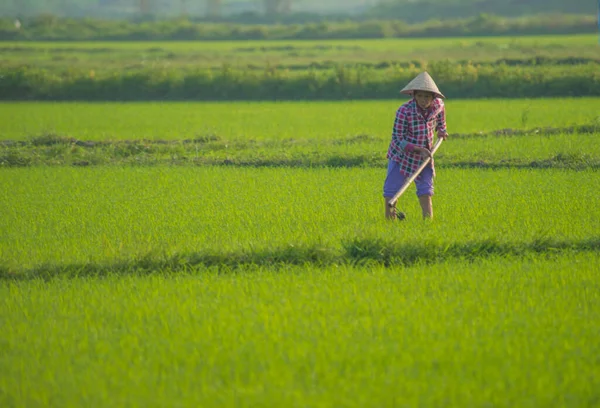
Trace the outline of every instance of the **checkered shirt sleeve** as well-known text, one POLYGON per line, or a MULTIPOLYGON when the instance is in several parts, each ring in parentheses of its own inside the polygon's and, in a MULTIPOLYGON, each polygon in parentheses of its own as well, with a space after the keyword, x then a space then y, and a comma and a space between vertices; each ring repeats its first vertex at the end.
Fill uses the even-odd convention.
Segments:
POLYGON ((438 113, 436 116, 436 121, 437 123, 436 128, 438 136, 442 134, 447 135, 447 130, 445 112, 445 106, 442 100, 440 100, 440 108, 438 113))

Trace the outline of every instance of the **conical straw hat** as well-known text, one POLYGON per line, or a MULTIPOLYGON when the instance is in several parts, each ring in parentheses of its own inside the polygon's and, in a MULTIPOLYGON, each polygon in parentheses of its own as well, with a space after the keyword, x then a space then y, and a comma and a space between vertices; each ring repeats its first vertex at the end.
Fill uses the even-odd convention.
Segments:
POLYGON ((431 76, 427 72, 423 72, 416 77, 407 85, 401 90, 401 93, 406 94, 412 95, 414 91, 426 91, 434 93, 437 96, 441 98, 445 98, 443 94, 439 90, 437 86, 431 76))

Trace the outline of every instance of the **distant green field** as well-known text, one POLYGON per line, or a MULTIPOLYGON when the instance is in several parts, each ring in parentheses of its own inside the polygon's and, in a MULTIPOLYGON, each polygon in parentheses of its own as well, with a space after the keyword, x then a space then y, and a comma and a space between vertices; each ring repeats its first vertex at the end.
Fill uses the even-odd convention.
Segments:
POLYGON ((205 67, 219 67, 225 64, 237 66, 255 65, 261 67, 267 65, 293 68, 297 66, 305 68, 314 63, 375 63, 395 61, 415 61, 456 60, 491 61, 503 58, 530 59, 534 57, 565 58, 572 57, 598 59, 597 35, 572 35, 568 36, 484 37, 420 39, 335 40, 313 41, 279 41, 273 42, 253 41, 185 42, 30 42, 1 42, 0 48, 3 58, 0 65, 30 64, 39 67, 59 68, 82 67, 99 70, 120 67, 124 69, 152 68, 173 69, 205 67))
MULTIPOLYGON (((383 167, 396 109, 403 100, 395 102, 271 103, 140 103, 115 104, 31 103, 4 104, 0 114, 5 119, 0 134, 0 167, 82 164, 86 165, 123 164, 146 165, 164 164, 278 166, 383 167)), ((568 99, 447 101, 448 128, 452 136, 439 154, 441 166, 513 167, 600 168, 600 147, 595 141, 600 125, 600 103, 596 98, 568 99)))
MULTIPOLYGON (((83 140, 184 139, 212 135, 227 140, 337 139, 364 134, 387 139, 390 134, 396 110, 407 98, 399 94, 397 101, 311 102, 215 103, 0 103, 0 139, 24 140, 30 137, 51 133, 70 136, 83 140)), ((554 99, 446 100, 449 133, 470 133, 491 131, 505 128, 522 129, 538 127, 562 127, 583 124, 600 123, 600 98, 558 98, 554 99)))
POLYGON ((508 44, 535 47, 553 46, 558 47, 568 47, 590 45, 594 45, 598 37, 592 34, 582 34, 578 35, 557 35, 505 37, 473 37, 394 39, 363 39, 341 40, 283 40, 275 42, 267 42, 258 40, 240 41, 199 41, 195 42, 185 41, 178 42, 174 41, 132 42, 121 41, 115 42, 103 42, 99 41, 89 42, 15 42, 5 41, 1 43, 4 49, 16 48, 22 50, 32 49, 46 50, 61 49, 101 51, 107 49, 134 51, 139 50, 150 50, 163 47, 169 50, 178 51, 192 50, 205 51, 235 51, 248 52, 252 47, 257 51, 276 51, 284 52, 286 47, 308 47, 316 50, 327 51, 329 46, 340 49, 361 47, 381 51, 410 51, 416 48, 429 49, 439 49, 450 46, 474 46, 478 44, 497 45, 501 47, 508 44))

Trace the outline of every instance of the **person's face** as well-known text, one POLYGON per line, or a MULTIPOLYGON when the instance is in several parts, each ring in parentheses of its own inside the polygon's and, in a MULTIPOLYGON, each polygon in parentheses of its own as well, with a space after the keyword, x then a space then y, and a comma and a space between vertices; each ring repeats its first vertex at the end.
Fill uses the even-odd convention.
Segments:
POLYGON ((419 106, 423 109, 428 109, 431 104, 434 98, 434 97, 433 93, 429 92, 421 91, 416 91, 414 95, 415 98, 419 106))

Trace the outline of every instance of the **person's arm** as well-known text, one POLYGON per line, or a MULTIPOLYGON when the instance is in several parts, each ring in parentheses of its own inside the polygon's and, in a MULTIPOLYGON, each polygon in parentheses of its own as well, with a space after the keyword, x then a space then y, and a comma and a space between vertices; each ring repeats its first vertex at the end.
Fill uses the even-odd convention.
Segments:
POLYGON ((408 121, 406 113, 406 109, 404 107, 400 107, 397 111, 392 134, 392 140, 394 145, 398 148, 404 152, 413 152, 415 147, 413 144, 408 142, 405 138, 408 132, 408 121))
POLYGON ((445 112, 445 107, 442 101, 442 106, 440 111, 439 112, 436 117, 437 123, 436 129, 437 131, 438 137, 443 139, 445 140, 448 136, 446 123, 445 112))

